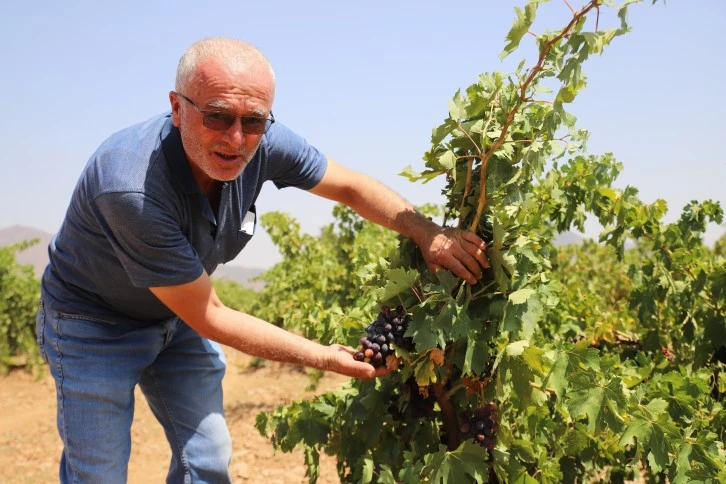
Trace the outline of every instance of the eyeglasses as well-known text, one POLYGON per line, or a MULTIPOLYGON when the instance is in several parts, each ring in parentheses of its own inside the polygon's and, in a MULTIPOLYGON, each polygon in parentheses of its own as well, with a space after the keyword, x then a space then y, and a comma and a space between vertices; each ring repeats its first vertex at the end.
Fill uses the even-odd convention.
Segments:
POLYGON ((226 130, 233 126, 238 117, 241 121, 242 132, 246 134, 263 134, 267 132, 271 125, 275 122, 274 115, 270 111, 270 118, 237 115, 230 113, 219 111, 201 109, 190 99, 177 91, 177 95, 192 105, 202 116, 203 125, 207 128, 213 130, 226 130))

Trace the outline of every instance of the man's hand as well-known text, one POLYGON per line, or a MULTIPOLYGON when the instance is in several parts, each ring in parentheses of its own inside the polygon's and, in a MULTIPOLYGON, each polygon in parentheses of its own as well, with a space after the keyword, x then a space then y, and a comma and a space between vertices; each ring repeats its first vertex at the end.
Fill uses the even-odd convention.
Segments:
POLYGON ((328 347, 328 351, 326 365, 324 369, 348 376, 354 377, 360 379, 367 379, 383 376, 391 372, 384 366, 375 369, 370 363, 360 362, 353 359, 353 355, 355 351, 351 348, 336 344, 333 344, 328 347))
POLYGON ((475 284, 483 275, 482 269, 490 266, 485 253, 486 243, 476 235, 470 232, 449 227, 439 227, 438 231, 432 232, 420 242, 419 246, 430 270, 434 272, 443 268, 447 269, 471 284, 475 284))

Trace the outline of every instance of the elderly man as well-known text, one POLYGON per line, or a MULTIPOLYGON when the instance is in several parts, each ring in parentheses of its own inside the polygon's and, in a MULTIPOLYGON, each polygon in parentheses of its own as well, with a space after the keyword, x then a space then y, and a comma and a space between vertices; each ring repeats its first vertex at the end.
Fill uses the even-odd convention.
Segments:
POLYGON ((76 186, 64 222, 49 247, 50 261, 42 280, 42 299, 37 321, 38 343, 56 381, 59 432, 64 445, 60 468, 61 482, 126 482, 135 386, 139 384, 168 438, 172 451, 168 482, 228 482, 231 444, 223 413, 222 379, 226 365, 220 343, 257 357, 298 364, 364 379, 383 375, 386 371, 353 359, 351 349, 338 345, 324 346, 222 305, 208 277, 218 265, 236 257, 255 231, 255 201, 264 182, 270 180, 279 187, 293 186, 347 205, 366 218, 411 238, 419 246, 431 269, 446 268, 473 284, 487 265, 484 242, 471 233, 440 227, 415 211, 409 203, 371 178, 338 165, 280 123, 276 123, 271 110, 275 87, 273 71, 264 56, 248 43, 215 37, 195 43, 183 55, 178 66, 175 90, 169 93, 171 112, 111 135, 91 157, 76 186))

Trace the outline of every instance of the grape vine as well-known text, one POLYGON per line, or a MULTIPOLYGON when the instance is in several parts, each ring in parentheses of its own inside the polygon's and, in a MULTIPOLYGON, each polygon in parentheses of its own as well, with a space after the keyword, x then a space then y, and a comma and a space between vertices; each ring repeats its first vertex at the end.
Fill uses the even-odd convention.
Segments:
POLYGON ((339 390, 308 401, 294 403, 258 417, 258 429, 283 450, 304 446, 310 481, 316 481, 320 451, 335 455, 342 482, 563 482, 645 480, 679 482, 726 482, 726 426, 724 357, 726 336, 726 262, 721 241, 712 251, 701 242, 708 222, 723 222, 723 209, 713 201, 688 203, 677 223, 663 224, 666 202, 643 203, 632 186, 620 191, 612 186, 622 168, 611 154, 593 155, 586 152, 587 133, 565 109, 585 85, 583 62, 629 31, 626 12, 636 1, 613 2, 592 0, 573 12, 563 29, 539 34, 530 31, 541 2, 531 1, 518 12, 502 55, 512 54, 526 35, 534 36, 540 55, 528 69, 523 61, 513 73, 486 73, 449 103, 449 116, 433 132, 423 171, 406 168, 402 174, 415 182, 445 176, 445 223, 474 231, 487 241, 491 266, 482 282, 469 286, 445 271, 429 272, 416 247, 404 238, 387 258, 350 270, 357 276, 356 311, 372 314, 381 306, 406 308, 402 335, 393 321, 403 310, 383 310, 360 338, 362 322, 338 334, 375 365, 395 355, 398 370, 376 381, 352 381, 339 390), (599 242, 564 248, 553 246, 555 234, 582 226, 588 214, 604 226, 599 242), (614 21, 613 29, 599 28, 614 21))

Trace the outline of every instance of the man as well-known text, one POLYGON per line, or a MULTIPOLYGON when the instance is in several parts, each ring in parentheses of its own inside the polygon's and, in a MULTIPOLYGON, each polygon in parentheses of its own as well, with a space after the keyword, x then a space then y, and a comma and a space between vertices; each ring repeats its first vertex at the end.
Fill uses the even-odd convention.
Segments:
POLYGON ((271 109, 274 97, 274 73, 260 51, 241 41, 217 38, 199 41, 186 51, 179 62, 175 90, 170 93, 171 112, 110 136, 91 157, 74 191, 66 217, 49 247, 50 261, 42 280, 42 297, 37 324, 38 343, 56 381, 59 432, 64 444, 59 474, 62 482, 125 482, 130 451, 130 427, 133 419, 134 387, 139 384, 173 448, 168 482, 229 482, 230 438, 224 419, 221 384, 225 366, 220 343, 257 357, 299 364, 363 379, 381 376, 387 371, 353 359, 351 349, 338 345, 322 346, 249 315, 226 308, 219 300, 208 277, 218 264, 234 259, 255 232, 255 201, 263 183, 269 179, 279 187, 294 186, 348 205, 364 217, 413 238, 432 269, 445 268, 474 284, 487 264, 482 240, 470 233, 440 227, 415 211, 406 201, 369 177, 346 169, 331 160, 275 120, 271 109))

